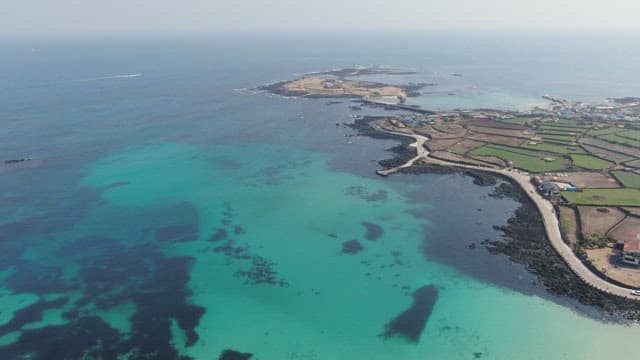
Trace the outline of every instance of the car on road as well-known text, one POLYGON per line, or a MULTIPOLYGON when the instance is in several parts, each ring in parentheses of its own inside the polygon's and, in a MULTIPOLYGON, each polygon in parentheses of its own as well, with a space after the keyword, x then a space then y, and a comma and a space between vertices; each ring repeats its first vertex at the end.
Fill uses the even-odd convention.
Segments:
POLYGON ((632 290, 631 292, 631 296, 632 295, 640 296, 640 290, 632 290))

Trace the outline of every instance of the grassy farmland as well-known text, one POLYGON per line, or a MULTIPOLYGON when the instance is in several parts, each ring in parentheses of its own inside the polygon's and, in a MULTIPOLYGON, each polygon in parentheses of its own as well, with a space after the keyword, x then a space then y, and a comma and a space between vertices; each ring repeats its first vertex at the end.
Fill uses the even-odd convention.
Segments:
POLYGON ((576 205, 610 206, 640 206, 640 189, 620 188, 608 188, 606 189, 585 189, 581 192, 563 192, 562 195, 569 203, 576 205))
POLYGON ((532 144, 526 144, 522 145, 522 148, 533 150, 543 151, 548 152, 559 154, 585 154, 585 152, 582 148, 576 147, 569 147, 564 145, 541 143, 543 144, 530 145, 532 144))
POLYGON ((494 156, 513 163, 515 167, 531 172, 539 172, 556 171, 565 169, 565 159, 555 154, 550 154, 519 148, 497 145, 487 145, 473 150, 468 154, 482 156, 494 156), (543 160, 543 158, 553 158, 552 161, 543 160))
POLYGON ((503 120, 503 122, 509 123, 512 124, 523 125, 526 123, 532 123, 536 121, 536 119, 535 118, 523 117, 515 117, 517 118, 512 118, 503 120))
POLYGON ((633 139, 629 137, 618 136, 622 133, 616 133, 614 134, 610 134, 599 136, 598 137, 598 138, 612 143, 630 146, 635 147, 640 147, 640 139, 633 139))
POLYGON ((623 129, 615 127, 606 127, 608 128, 594 129, 590 130, 588 133, 589 135, 597 137, 597 136, 611 134, 623 131, 626 129, 623 129))
POLYGON ((571 157, 575 165, 584 169, 593 170, 601 170, 606 169, 614 165, 615 163, 601 159, 594 156, 583 154, 572 154, 571 157))
POLYGON ((612 173, 625 187, 634 188, 640 189, 640 175, 627 171, 613 171, 612 173))
POLYGON ((584 132, 588 129, 584 128, 574 127, 564 126, 544 125, 541 125, 536 129, 546 132, 572 133, 574 133, 579 134, 584 132))
POLYGON ((562 135, 557 135, 551 134, 547 135, 543 134, 542 137, 545 140, 552 141, 558 143, 572 143, 576 141, 576 136, 562 135))

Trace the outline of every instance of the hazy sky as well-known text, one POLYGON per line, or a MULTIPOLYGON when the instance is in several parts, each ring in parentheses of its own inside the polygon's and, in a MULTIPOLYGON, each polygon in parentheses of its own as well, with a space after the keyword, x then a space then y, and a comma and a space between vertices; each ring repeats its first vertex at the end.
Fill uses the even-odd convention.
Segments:
POLYGON ((217 32, 302 30, 306 31, 351 29, 355 30, 374 29, 389 30, 432 29, 627 29, 640 32, 640 1, 634 0, 416 0, 321 0, 314 1, 295 0, 3 0, 0 6, 0 35, 50 34, 184 32, 217 32))

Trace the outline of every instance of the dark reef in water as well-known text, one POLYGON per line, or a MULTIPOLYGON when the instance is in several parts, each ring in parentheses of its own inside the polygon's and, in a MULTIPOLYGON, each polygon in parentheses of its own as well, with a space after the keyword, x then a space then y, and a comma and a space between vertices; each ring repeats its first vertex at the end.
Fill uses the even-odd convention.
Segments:
POLYGON ((388 195, 387 191, 383 190, 379 190, 374 193, 370 193, 366 187, 358 185, 353 185, 355 186, 350 186, 345 189, 345 194, 352 196, 371 202, 383 201, 387 200, 388 195))
POLYGON ((215 242, 228 239, 229 235, 227 231, 223 228, 217 228, 208 241, 215 242))
POLYGON ((164 226, 160 227, 155 230, 155 239, 162 242, 176 243, 189 242, 197 240, 199 233, 199 218, 196 210, 193 205, 186 203, 180 203, 167 210, 173 212, 172 216, 168 220, 164 226))
POLYGON ((198 236, 198 228, 194 226, 184 225, 170 225, 161 228, 157 230, 155 234, 155 238, 160 241, 176 243, 185 242, 189 242, 197 240, 198 236))
POLYGON ((82 289, 82 297, 70 305, 65 297, 49 301, 41 301, 16 312, 3 331, 17 329, 21 324, 38 320, 43 310, 50 308, 71 307, 63 314, 70 323, 29 330, 22 330, 17 341, 12 344, 0 347, 0 359, 21 359, 28 355, 32 359, 69 359, 92 358, 115 359, 119 356, 138 359, 188 359, 179 355, 172 343, 171 323, 175 320, 186 335, 186 346, 193 345, 199 338, 195 328, 206 309, 189 303, 191 292, 187 287, 192 259, 188 257, 166 257, 151 244, 130 246, 118 239, 95 236, 82 238, 60 248, 54 256, 63 257, 79 265, 78 277, 67 278, 60 276, 62 270, 52 266, 45 266, 24 261, 16 263, 16 272, 23 281, 9 281, 6 286, 15 291, 29 290, 43 295, 61 292, 68 288, 82 289), (136 305, 136 311, 131 317, 131 332, 125 335, 112 328, 100 318, 93 315, 95 310, 110 309, 132 302, 136 305), (52 274, 58 288, 50 285, 46 274, 52 274))
POLYGON ((365 237, 367 240, 374 241, 381 237, 384 233, 384 229, 380 226, 376 224, 368 222, 361 222, 361 225, 365 227, 366 229, 365 237))
POLYGON ((40 300, 33 304, 17 311, 13 314, 13 318, 7 323, 0 326, 0 336, 1 336, 13 331, 19 331, 23 325, 34 322, 41 321, 43 311, 54 308, 59 308, 65 305, 68 301, 68 297, 62 297, 57 299, 49 301, 45 300, 40 300))
POLYGON ((252 358, 254 354, 248 353, 244 353, 237 351, 229 349, 225 349, 222 353, 218 359, 221 360, 248 360, 252 358))
POLYGON ((50 293, 58 293, 72 290, 78 288, 77 284, 70 283, 64 279, 63 269, 54 266, 46 265, 27 260, 20 259, 14 260, 14 271, 5 281, 5 286, 11 289, 15 293, 31 293, 43 295, 50 293))
POLYGON ((236 272, 235 276, 245 278, 245 284, 253 285, 262 284, 277 285, 281 287, 285 287, 288 286, 288 282, 282 278, 277 278, 277 273, 274 269, 275 264, 271 261, 265 258, 258 256, 253 256, 250 269, 236 272))
MULTIPOLYGON (((41 360, 64 359, 117 359, 120 354, 118 347, 122 345, 122 335, 97 316, 88 316, 65 325, 47 326, 42 328, 22 331, 19 339, 16 343, 6 346, 0 347, 0 358, 5 359, 26 359, 41 360)), ((165 357, 169 359, 180 359, 176 353, 174 357, 165 357)))
POLYGON ((130 184, 130 182, 126 181, 119 181, 110 184, 102 188, 104 190, 111 189, 119 187, 126 186, 130 184))
POLYGON ((213 234, 209 239, 210 242, 220 244, 212 249, 213 253, 223 254, 226 258, 226 264, 230 265, 236 262, 243 262, 250 261, 249 267, 242 270, 236 271, 234 275, 239 278, 243 278, 246 285, 254 285, 263 284, 274 285, 283 287, 288 286, 287 280, 283 278, 279 278, 275 267, 275 263, 267 259, 252 252, 250 246, 239 242, 238 238, 245 234, 246 230, 243 226, 233 223, 233 218, 235 213, 229 204, 225 204, 225 207, 221 223, 224 227, 216 228, 213 234))
POLYGON ((360 242, 356 239, 351 239, 353 240, 346 241, 342 243, 342 253, 345 254, 356 254, 362 251, 364 248, 360 242))
POLYGON ((398 335, 403 337, 412 342, 418 342, 421 335, 427 323, 428 319, 432 312, 438 297, 438 293, 437 288, 432 285, 427 285, 416 290, 413 294, 413 302, 410 308, 404 311, 389 322, 380 336, 385 339, 398 335))

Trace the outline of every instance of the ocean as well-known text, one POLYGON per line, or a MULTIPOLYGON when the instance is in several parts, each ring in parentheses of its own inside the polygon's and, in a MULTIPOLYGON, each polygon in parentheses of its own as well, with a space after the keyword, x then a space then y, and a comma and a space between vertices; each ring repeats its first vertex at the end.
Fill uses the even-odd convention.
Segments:
POLYGON ((397 142, 360 137, 346 125, 357 115, 388 113, 380 109, 352 110, 350 100, 285 98, 256 91, 256 87, 308 72, 362 65, 376 65, 415 70, 418 74, 400 77, 378 76, 372 80, 434 83, 410 103, 433 109, 462 108, 526 109, 544 103, 541 94, 598 103, 608 98, 640 95, 640 50, 631 46, 638 38, 627 34, 431 33, 197 36, 34 38, 0 40, 0 160, 31 158, 17 164, 0 164, 0 359, 218 359, 226 349, 253 354, 252 359, 582 359, 633 356, 640 326, 611 322, 603 311, 546 291, 524 267, 487 251, 480 242, 503 238, 494 225, 504 225, 519 205, 512 200, 493 197, 494 186, 475 186, 472 178, 454 174, 376 176, 377 161, 393 156, 387 150, 397 142), (388 333, 400 318, 414 336, 388 333), (416 316, 402 316, 421 306, 427 309, 424 330, 416 316), (343 246, 355 239, 363 248, 358 253, 343 253, 343 246))

